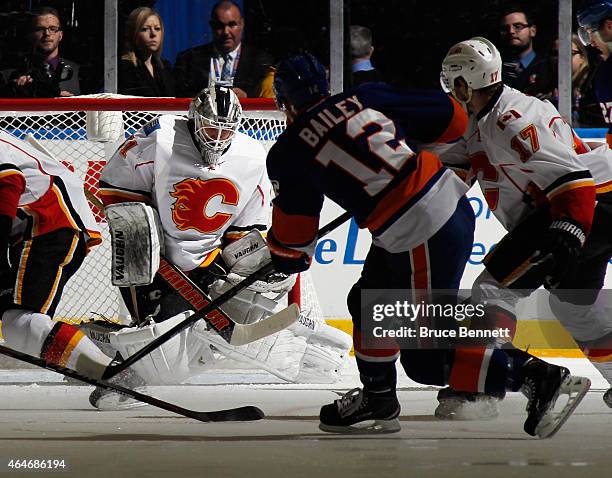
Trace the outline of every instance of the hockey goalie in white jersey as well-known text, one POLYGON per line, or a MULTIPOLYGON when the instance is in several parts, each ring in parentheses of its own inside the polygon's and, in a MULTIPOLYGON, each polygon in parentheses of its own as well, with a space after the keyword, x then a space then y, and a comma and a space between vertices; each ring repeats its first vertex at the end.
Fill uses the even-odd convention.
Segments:
MULTIPOLYGON (((253 270, 253 264, 264 263, 270 256, 261 234, 267 230, 270 213, 271 187, 265 169, 266 152, 259 142, 238 131, 242 114, 240 103, 231 89, 217 85, 203 90, 191 103, 188 118, 166 114, 152 121, 123 143, 101 172, 100 191, 111 226, 130 223, 145 234, 142 248, 152 250, 145 259, 152 261, 143 268, 156 272, 160 246, 164 249, 165 258, 187 274, 190 279, 214 298, 242 279, 241 270, 253 270)), ((324 323, 301 315, 296 323, 281 332, 244 346, 232 346, 213 331, 208 331, 202 319, 132 366, 146 384, 177 384, 218 365, 219 360, 234 359, 266 370, 287 381, 328 383, 336 381, 351 345, 350 336, 324 323)), ((90 335, 107 352, 128 356, 185 318, 184 312, 191 306, 157 273, 149 285, 120 289, 133 321, 128 328, 97 321, 86 325, 90 335)), ((258 281, 220 307, 233 321, 240 323, 251 323, 262 319, 281 309, 280 300, 294 284, 296 277, 274 274, 265 281, 258 281)), ((97 388, 89 400, 97 408, 113 407, 115 396, 97 388)), ((121 284, 122 269, 115 264, 124 247, 117 238, 113 236, 115 284, 121 284)))
MULTIPOLYGON (((466 175, 468 182, 477 181, 490 209, 509 233, 484 259, 485 270, 475 281, 472 291, 472 301, 488 304, 487 326, 516 328, 515 306, 518 300, 543 285, 551 291, 549 302, 553 313, 574 338, 586 355, 607 380, 612 384, 612 320, 599 304, 598 297, 612 252, 612 240, 609 232, 612 221, 612 153, 606 144, 586 144, 580 140, 552 104, 528 96, 501 83, 501 59, 497 48, 485 38, 478 37, 453 45, 442 63, 442 83, 464 106, 472 116, 466 137, 441 155, 443 162, 466 175)), ((469 402, 488 401, 488 397, 460 394, 446 388, 439 395, 440 405, 435 414, 442 418, 465 418, 462 411, 469 402)), ((603 397, 612 408, 612 388, 603 397)), ((495 408, 484 414, 496 415, 495 408)))

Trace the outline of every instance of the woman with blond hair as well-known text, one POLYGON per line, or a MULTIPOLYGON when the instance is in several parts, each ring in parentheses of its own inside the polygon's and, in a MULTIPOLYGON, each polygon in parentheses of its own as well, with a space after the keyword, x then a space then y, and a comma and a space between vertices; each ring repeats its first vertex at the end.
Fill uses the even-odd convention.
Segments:
MULTIPOLYGON (((597 67, 597 60, 591 56, 576 34, 572 34, 571 45, 572 87, 572 122, 574 127, 590 127, 603 125, 603 118, 593 90, 593 77, 597 67)), ((557 106, 558 102, 557 70, 558 64, 559 41, 557 38, 553 43, 549 55, 548 81, 549 93, 538 96, 542 99, 547 99, 557 106)))
POLYGON ((174 96, 174 89, 173 78, 170 64, 161 58, 164 34, 163 22, 159 14, 153 9, 146 7, 139 7, 131 12, 126 22, 124 52, 120 60, 118 70, 118 92, 122 94, 151 97, 164 96, 174 96))

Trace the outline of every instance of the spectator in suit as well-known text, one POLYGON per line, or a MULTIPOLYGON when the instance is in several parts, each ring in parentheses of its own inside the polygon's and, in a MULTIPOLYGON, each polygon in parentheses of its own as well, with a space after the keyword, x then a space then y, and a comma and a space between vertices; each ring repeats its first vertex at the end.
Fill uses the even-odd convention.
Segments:
POLYGON ((370 29, 366 27, 357 25, 351 25, 350 30, 351 62, 352 62, 352 80, 353 86, 368 82, 373 82, 382 81, 382 76, 379 71, 375 69, 371 62, 371 58, 374 48, 372 45, 372 35, 370 29))
POLYGON ((164 29, 161 17, 155 10, 147 7, 139 7, 132 11, 127 19, 125 33, 125 51, 121 58, 118 68, 118 92, 122 94, 150 97, 167 96, 174 96, 174 81, 172 71, 169 62, 161 58, 164 35, 164 29))
POLYGON ((500 22, 501 49, 503 63, 502 72, 503 82, 509 86, 529 95, 537 95, 545 92, 546 86, 543 82, 546 75, 547 59, 543 56, 536 53, 533 43, 537 33, 537 29, 533 14, 525 7, 517 3, 507 4, 502 14, 500 22))
POLYGON ((193 97, 212 80, 232 85, 235 93, 240 98, 257 96, 259 87, 272 65, 272 58, 268 54, 242 42, 242 34, 244 27, 244 23, 239 6, 232 1, 223 0, 213 6, 210 21, 213 37, 212 43, 197 46, 178 54, 175 65, 175 81, 178 97, 193 97))
POLYGON ((62 26, 58 11, 50 7, 40 7, 33 12, 30 36, 30 42, 32 47, 31 54, 23 59, 23 64, 9 74, 9 80, 1 92, 1 96, 16 97, 44 97, 71 96, 80 94, 79 75, 79 65, 60 56, 59 47, 63 37, 62 26))

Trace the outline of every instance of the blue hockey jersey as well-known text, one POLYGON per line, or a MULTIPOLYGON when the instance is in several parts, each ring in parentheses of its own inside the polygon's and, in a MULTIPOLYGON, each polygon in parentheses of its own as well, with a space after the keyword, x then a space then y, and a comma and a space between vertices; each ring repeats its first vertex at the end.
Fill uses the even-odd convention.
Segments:
POLYGON ((382 83, 368 83, 350 91, 326 98, 303 113, 283 132, 268 154, 267 167, 276 195, 273 204, 272 234, 275 240, 284 247, 313 255, 323 197, 328 197, 353 214, 359 226, 370 230, 375 244, 391 252, 406 251, 427 240, 447 221, 455 210, 458 199, 466 192, 467 186, 452 172, 444 168, 435 154, 419 150, 419 143, 450 142, 461 137, 467 126, 467 115, 455 100, 441 92, 401 89, 382 83))

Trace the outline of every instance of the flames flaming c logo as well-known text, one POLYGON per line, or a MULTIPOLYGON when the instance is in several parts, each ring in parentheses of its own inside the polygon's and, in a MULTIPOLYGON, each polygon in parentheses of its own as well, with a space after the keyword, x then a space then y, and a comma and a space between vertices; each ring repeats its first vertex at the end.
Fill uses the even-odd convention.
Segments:
POLYGON ((239 193, 235 185, 230 180, 218 178, 207 180, 188 178, 174 185, 174 190, 169 194, 176 199, 172 207, 172 217, 174 222, 179 230, 194 229, 202 233, 211 233, 221 228, 231 218, 232 214, 220 212, 215 212, 212 216, 208 216, 206 210, 208 204, 213 197, 220 196, 222 204, 237 206, 239 199, 239 193))

